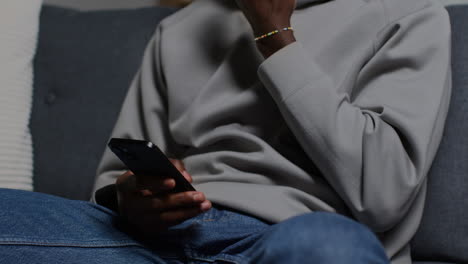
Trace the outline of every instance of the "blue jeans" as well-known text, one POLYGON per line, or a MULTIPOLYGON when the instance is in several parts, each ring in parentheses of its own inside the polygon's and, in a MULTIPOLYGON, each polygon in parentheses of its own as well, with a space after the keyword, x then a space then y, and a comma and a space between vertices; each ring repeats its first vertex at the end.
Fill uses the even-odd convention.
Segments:
POLYGON ((272 264, 315 263, 320 264, 347 263, 389 263, 382 246, 372 232, 362 225, 345 217, 336 214, 316 212, 298 216, 274 225, 270 225, 255 218, 234 212, 215 208, 168 230, 150 242, 137 239, 125 231, 126 227, 114 212, 98 205, 87 202, 69 200, 49 195, 14 190, 0 189, 0 263, 61 263, 104 263, 108 264, 131 263, 265 263, 272 264))

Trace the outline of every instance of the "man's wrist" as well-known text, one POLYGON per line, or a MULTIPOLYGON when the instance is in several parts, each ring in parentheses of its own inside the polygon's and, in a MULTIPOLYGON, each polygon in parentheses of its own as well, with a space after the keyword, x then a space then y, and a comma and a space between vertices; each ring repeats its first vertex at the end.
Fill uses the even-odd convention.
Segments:
POLYGON ((276 52, 290 44, 295 42, 296 40, 294 36, 293 31, 281 31, 281 32, 259 40, 257 42, 257 46, 259 50, 263 55, 266 59, 272 55, 276 52))

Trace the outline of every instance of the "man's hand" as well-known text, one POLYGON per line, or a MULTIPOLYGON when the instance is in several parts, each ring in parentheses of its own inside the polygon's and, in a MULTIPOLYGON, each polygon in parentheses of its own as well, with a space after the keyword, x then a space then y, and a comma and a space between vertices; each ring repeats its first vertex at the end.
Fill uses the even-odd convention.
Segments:
MULTIPOLYGON (((169 193, 169 191, 175 187, 175 180, 168 178, 152 177, 150 182, 139 183, 132 172, 128 171, 119 177, 116 182, 119 211, 120 215, 126 219, 139 235, 146 237, 150 237, 154 236, 170 227, 178 224, 210 209, 212 203, 206 199, 204 194, 200 192, 169 193)), ((178 160, 170 160, 190 183, 192 179, 185 169, 182 162, 178 160)))
MULTIPOLYGON (((253 28, 254 33, 256 37, 278 29, 282 29, 291 25, 291 17, 296 5, 296 0, 236 0, 236 1, 253 28)), ((292 31, 283 31, 279 33, 257 41, 257 46, 261 53, 267 58, 274 53, 284 47, 296 41, 292 31)))

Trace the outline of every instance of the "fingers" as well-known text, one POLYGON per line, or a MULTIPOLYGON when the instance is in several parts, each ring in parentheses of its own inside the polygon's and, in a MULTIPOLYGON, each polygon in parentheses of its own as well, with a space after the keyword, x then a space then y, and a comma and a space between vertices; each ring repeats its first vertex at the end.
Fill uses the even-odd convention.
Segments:
POLYGON ((125 173, 119 176, 116 180, 116 185, 128 185, 134 183, 134 179, 131 178, 134 176, 132 172, 130 171, 126 171, 125 173))
POLYGON ((208 209, 204 209, 200 207, 194 207, 175 210, 167 211, 160 214, 160 220, 170 225, 175 225, 180 223, 186 220, 194 217, 206 211, 211 207, 211 203, 207 200, 205 204, 207 206, 203 208, 208 208, 208 209))
POLYGON ((136 178, 134 174, 130 171, 126 171, 126 172, 118 177, 115 183, 116 185, 117 190, 121 195, 125 195, 128 193, 132 193, 136 192, 137 188, 136 187, 136 178))
POLYGON ((202 212, 209 210, 211 207, 211 202, 207 200, 204 194, 200 192, 184 192, 180 193, 168 194, 157 197, 147 197, 136 194, 127 197, 127 206, 133 210, 143 213, 158 213, 180 209, 197 208, 202 212))
POLYGON ((199 192, 187 192, 185 193, 173 194, 166 197, 158 198, 151 198, 135 195, 132 199, 128 199, 125 207, 127 212, 133 212, 130 214, 125 214, 126 218, 129 222, 141 227, 147 232, 150 230, 155 229, 152 231, 160 231, 189 219, 209 210, 212 206, 211 202, 206 199, 204 194, 199 192))
POLYGON ((134 227, 140 231, 140 235, 150 238, 155 235, 158 235, 159 232, 165 230, 170 227, 179 224, 204 212, 211 208, 211 203, 208 201, 206 201, 202 204, 206 204, 205 209, 198 207, 182 208, 164 212, 160 213, 147 213, 141 216, 138 222, 135 222, 134 227))
MULTIPOLYGON (((116 182, 118 186, 121 191, 132 192, 137 192, 143 196, 151 196, 166 193, 175 188, 176 184, 175 180, 171 178, 159 177, 152 175, 145 176, 143 175, 135 176, 131 171, 127 171, 127 172, 120 176, 116 182)), ((187 172, 184 165, 182 161, 177 159, 169 159, 171 162, 179 171, 189 183, 193 182, 191 175, 187 172)))
POLYGON ((192 183, 192 178, 190 174, 187 171, 182 161, 177 159, 169 159, 172 163, 179 171, 189 183, 192 183))
POLYGON ((181 173, 186 170, 184 165, 182 161, 177 159, 173 159, 169 158, 169 159, 171 162, 181 173))
POLYGON ((190 174, 186 171, 185 170, 182 174, 186 180, 190 183, 194 182, 193 181, 193 180, 190 174))
POLYGON ((175 187, 176 183, 173 179, 168 178, 166 179, 162 179, 158 181, 156 182, 158 183, 146 183, 140 184, 138 185, 138 189, 141 195, 146 197, 160 194, 165 193, 171 190, 175 187))
POLYGON ((204 194, 200 192, 185 192, 183 193, 179 193, 168 195, 164 197, 160 198, 153 198, 151 202, 151 207, 153 210, 160 211, 173 210, 179 208, 199 207, 201 210, 201 204, 207 200, 204 194))
POLYGON ((207 209, 206 198, 204 194, 200 192, 186 192, 182 193, 169 194, 157 197, 136 197, 133 207, 138 209, 147 213, 168 211, 183 208, 187 208, 196 207, 201 209, 207 209))
POLYGON ((174 188, 176 184, 174 180, 169 178, 164 179, 155 177, 137 177, 130 171, 128 171, 123 174, 119 176, 116 182, 117 189, 121 195, 128 196, 126 195, 134 196, 135 194, 141 196, 151 196, 162 193, 166 193, 174 188))
POLYGON ((150 192, 143 192, 146 194, 150 195, 154 194, 154 195, 167 192, 173 189, 176 185, 175 180, 171 178, 166 178, 154 176, 139 176, 137 177, 136 178, 136 188, 139 190, 143 191, 147 190, 150 192))
MULTIPOLYGON (((120 215, 141 235, 147 235, 151 236, 155 235, 171 226, 176 225, 186 220, 194 217, 209 210, 212 206, 211 202, 207 200, 205 195, 201 192, 165 193, 155 195, 149 190, 139 190, 135 191, 118 192, 119 210, 120 215)), ((131 174, 130 179, 133 179, 135 176, 131 174)))

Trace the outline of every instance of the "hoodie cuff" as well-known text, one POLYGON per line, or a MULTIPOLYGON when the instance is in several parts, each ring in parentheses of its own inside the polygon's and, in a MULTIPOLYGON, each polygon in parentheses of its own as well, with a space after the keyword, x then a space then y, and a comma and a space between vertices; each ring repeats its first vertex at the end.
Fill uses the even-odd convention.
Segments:
POLYGON ((311 80, 318 81, 325 76, 323 73, 313 61, 309 53, 304 48, 300 42, 297 41, 290 44, 273 54, 259 66, 257 73, 261 81, 277 101, 282 102, 287 100, 292 95, 299 90, 310 85, 311 80))
POLYGON ((118 212, 118 206, 117 195, 116 186, 115 184, 111 184, 104 187, 96 191, 93 196, 91 200, 91 202, 98 204, 116 212, 118 212))

